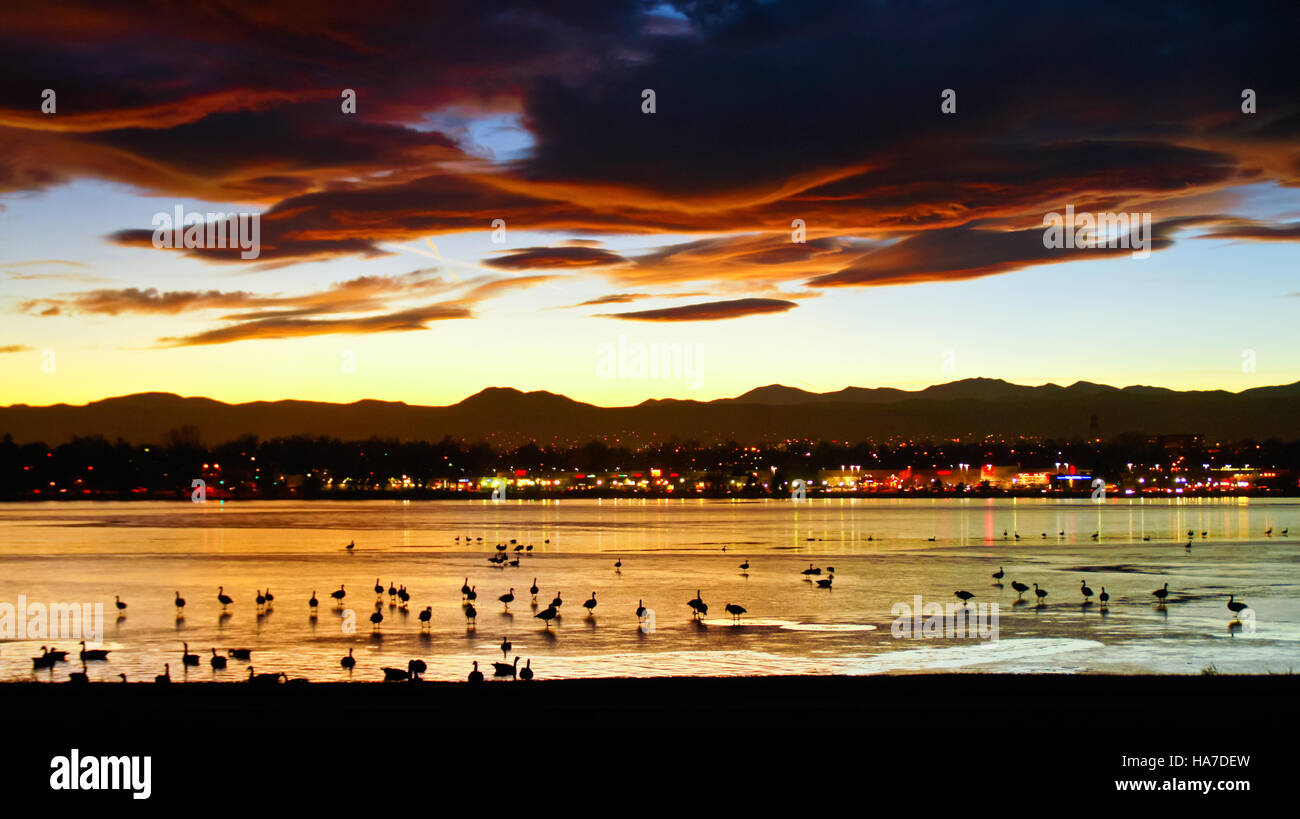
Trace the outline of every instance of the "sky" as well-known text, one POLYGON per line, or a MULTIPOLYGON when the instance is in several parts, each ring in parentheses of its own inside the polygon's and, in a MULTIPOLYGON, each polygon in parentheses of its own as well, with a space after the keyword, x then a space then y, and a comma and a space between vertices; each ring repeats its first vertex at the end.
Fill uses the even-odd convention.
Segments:
POLYGON ((103 2, 7 3, 0 21, 0 404, 78 403, 155 390, 235 402, 284 399, 450 404, 491 385, 548 391, 609 407, 666 397, 708 400, 775 383, 824 392, 850 385, 913 388, 974 376, 1028 384, 1088 382, 1231 390, 1300 381, 1300 63, 1296 4, 1240 2, 1222 9, 1149 4, 797 2, 573 2, 461 4, 254 3, 242 11, 211 2, 138 11, 103 2), (257 258, 227 248, 156 248, 155 218, 182 212, 259 214, 257 258), (1046 214, 1078 212, 1149 215, 1150 249, 1044 246, 1046 214), (654 351, 681 365, 640 372, 637 356, 654 351))

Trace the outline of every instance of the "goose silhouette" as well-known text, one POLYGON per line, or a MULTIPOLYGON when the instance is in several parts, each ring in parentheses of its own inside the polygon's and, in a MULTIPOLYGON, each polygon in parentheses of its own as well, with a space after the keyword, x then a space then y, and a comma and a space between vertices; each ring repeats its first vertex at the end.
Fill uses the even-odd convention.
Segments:
POLYGON ((519 670, 518 674, 520 679, 524 681, 529 681, 533 679, 534 675, 533 671, 531 669, 531 659, 526 660, 525 668, 519 670))
POLYGON ((535 618, 543 620, 546 625, 546 628, 550 629, 550 622, 557 617, 558 613, 556 608, 552 605, 535 615, 535 618))
POLYGON ((212 647, 211 654, 210 663, 213 669, 219 670, 227 667, 227 658, 217 654, 217 650, 212 647))
POLYGON ((348 655, 340 659, 340 663, 343 668, 351 670, 355 667, 356 661, 353 655, 353 649, 349 647, 348 655))
POLYGON ((86 649, 86 644, 84 640, 80 642, 81 650, 78 657, 84 662, 87 661, 108 661, 109 650, 97 649, 86 649))
POLYGON ((517 655, 513 664, 494 662, 493 664, 495 677, 516 677, 518 663, 520 658, 517 655))

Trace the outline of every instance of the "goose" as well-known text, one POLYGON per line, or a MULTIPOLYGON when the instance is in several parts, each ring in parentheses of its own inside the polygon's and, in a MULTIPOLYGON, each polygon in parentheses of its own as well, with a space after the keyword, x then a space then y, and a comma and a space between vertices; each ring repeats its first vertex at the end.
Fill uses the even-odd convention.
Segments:
POLYGON ((405 586, 403 585, 398 590, 398 598, 402 607, 405 608, 408 606, 410 599, 410 595, 405 586))
POLYGON ((179 595, 179 591, 175 591, 175 597, 174 604, 177 610, 178 614, 182 612, 187 602, 179 595))
POLYGON ((345 547, 346 550, 351 551, 355 549, 355 540, 351 540, 345 547))
POLYGON ((503 653, 503 657, 508 656, 508 652, 512 647, 512 643, 509 641, 508 636, 504 636, 500 646, 503 653))
POLYGON ((1249 607, 1245 602, 1235 601, 1235 595, 1230 595, 1230 599, 1226 607, 1236 615, 1249 607))
POLYGON ((467 600, 471 602, 471 603, 477 599, 476 586, 472 586, 467 596, 467 600))
POLYGON ((466 618, 470 625, 473 625, 476 621, 477 612, 474 606, 471 604, 466 606, 464 612, 466 618))
POLYGON ((47 650, 49 655, 56 661, 66 661, 68 652, 51 648, 47 650))
POLYGON ((513 551, 516 553, 522 552, 524 550, 524 546, 523 544, 519 544, 514 547, 513 551))
POLYGON ((268 606, 274 601, 274 596, 268 588, 265 592, 265 599, 268 606))
POLYGON ((256 604, 259 608, 265 605, 266 599, 262 592, 258 589, 255 599, 256 604))
POLYGON ((697 588, 697 597, 687 603, 694 611, 693 617, 698 618, 707 614, 708 608, 702 599, 701 592, 697 588))
POLYGON ((1272 535, 1273 527, 1270 526, 1265 532, 1266 537, 1267 536, 1271 536, 1272 535))
POLYGON ((340 663, 343 668, 351 670, 355 667, 356 661, 353 655, 354 648, 349 648, 348 655, 341 658, 340 663))
POLYGON ((965 590, 959 590, 954 592, 954 595, 962 601, 965 606, 970 599, 974 598, 976 595, 965 590))
POLYGON ((1058 536, 1063 536, 1066 534, 1064 530, 1060 530, 1058 533, 1058 536))
POLYGON ((827 578, 819 579, 815 581, 817 587, 827 589, 831 589, 834 578, 834 574, 830 574, 827 578))
POLYGON ((242 648, 238 649, 228 649, 227 652, 228 656, 241 660, 247 661, 251 659, 251 650, 242 648))
POLYGON ((466 577, 463 584, 461 588, 461 593, 463 597, 467 597, 471 589, 468 583, 468 578, 466 577))
POLYGON ((1110 597, 1104 586, 1101 588, 1101 592, 1099 596, 1099 600, 1104 608, 1108 604, 1110 597))
POLYGON ((539 591, 536 581, 535 577, 529 590, 533 601, 535 602, 539 591))
POLYGON ((553 605, 534 615, 535 618, 543 620, 546 624, 546 628, 550 628, 550 621, 556 618, 558 614, 557 609, 553 605))
POLYGON ((1143 537, 1144 542, 1148 542, 1151 540, 1151 536, 1148 535, 1143 537))
POLYGON ((421 611, 418 616, 422 628, 426 628, 430 627, 432 614, 431 606, 427 606, 425 610, 421 611))
POLYGON ((518 670, 519 678, 524 681, 529 681, 533 679, 534 675, 531 669, 531 659, 528 659, 524 669, 518 670))
POLYGON ((643 600, 638 599, 638 605, 636 611, 636 616, 638 620, 644 619, 646 615, 646 609, 643 604, 643 600))
POLYGON ((483 673, 478 668, 478 661, 473 661, 473 670, 468 674, 468 683, 482 683, 484 679, 483 673))
POLYGON ((498 552, 505 552, 508 548, 505 544, 499 543, 495 547, 498 552))
POLYGON ((83 660, 83 668, 82 672, 70 672, 67 682, 68 684, 77 685, 83 685, 89 683, 88 670, 83 660))
POLYGON ((331 593, 331 597, 336 601, 336 606, 341 606, 342 601, 346 595, 344 584, 341 584, 339 589, 331 593))
POLYGON ((170 673, 170 666, 168 662, 165 666, 165 670, 163 674, 155 676, 154 681, 157 684, 168 684, 171 682, 170 673))
POLYGON ((1200 534, 1202 538, 1206 538, 1208 534, 1208 532, 1203 530, 1200 534))
POLYGON ((1288 535, 1289 531, 1289 527, 1287 527, 1282 530, 1280 534, 1284 536, 1288 535))
POLYGON ((1017 593, 1019 597, 1023 597, 1023 593, 1029 589, 1030 587, 1018 581, 1012 581, 1012 587, 1017 593))
POLYGON ((1092 541, 1093 540, 1099 540, 1099 531, 1095 531, 1091 536, 1092 541))
POLYGON ((1086 600, 1093 596, 1093 590, 1086 585, 1086 581, 1081 580, 1081 584, 1080 589, 1081 593, 1086 600))
POLYGON ((743 572, 747 572, 750 567, 750 562, 746 559, 739 567, 743 572))
POLYGON ((385 682, 398 681, 403 681, 411 678, 411 672, 407 669, 402 669, 387 667, 382 667, 385 682))
POLYGON ((271 685, 278 684, 283 677, 287 680, 287 676, 284 672, 255 674, 254 669, 250 665, 248 683, 256 685, 271 685))
POLYGON ((621 570, 622 564, 621 558, 618 558, 615 563, 614 566, 616 570, 621 570))
POLYGON ((531 553, 534 547, 533 544, 529 544, 525 547, 525 551, 531 553))
POLYGON ((1040 589, 1037 583, 1035 583, 1034 588, 1035 594, 1040 604, 1041 604, 1046 596, 1048 596, 1048 591, 1040 589))
POLYGON ((182 661, 184 666, 198 666, 200 657, 196 654, 192 654, 188 652, 188 643, 183 643, 183 648, 182 661))
POLYGON ((1155 590, 1151 593, 1157 598, 1159 602, 1163 603, 1168 595, 1168 583, 1165 583, 1162 589, 1155 590))
POLYGON ((122 683, 126 683, 128 682, 127 675, 124 673, 119 673, 118 675, 122 683))
POLYGON ((217 650, 213 648, 211 649, 212 655, 210 661, 210 663, 213 669, 223 669, 227 667, 227 658, 224 657, 217 654, 217 650))
POLYGON ((312 595, 308 602, 308 604, 313 613, 314 614, 319 605, 319 601, 316 595, 316 590, 313 590, 312 595))
POLYGON ((408 660, 408 670, 411 680, 416 681, 421 680, 421 675, 427 671, 427 665, 423 660, 417 659, 408 660))
POLYGON ((504 609, 507 613, 509 610, 509 604, 515 600, 512 586, 507 593, 499 596, 498 600, 504 604, 504 609))
POLYGON ((223 612, 227 606, 233 603, 233 599, 224 593, 224 586, 219 586, 217 598, 222 607, 223 612))
POLYGON ((390 583, 388 589, 388 595, 391 601, 393 599, 397 596, 398 589, 390 579, 390 583))
POLYGON ((381 583, 379 578, 376 578, 375 584, 373 588, 377 596, 378 597, 382 597, 384 589, 383 585, 381 583))
POLYGON ((81 650, 79 656, 83 663, 88 660, 95 661, 106 661, 110 652, 107 650, 97 649, 87 650, 85 641, 80 641, 81 650))
POLYGON ((590 616, 594 615, 594 610, 597 606, 596 593, 594 590, 591 595, 590 599, 584 601, 583 605, 588 611, 590 616))
POLYGON ((520 565, 520 561, 519 557, 509 561, 508 565, 512 567, 517 567, 520 565))
POLYGON ((47 647, 42 646, 42 656, 32 658, 34 669, 47 668, 52 668, 57 659, 50 654, 47 647))
POLYGON ((1018 541, 1019 539, 1020 541, 1021 537, 1017 531, 1014 535, 1014 539, 1018 541))
POLYGON ((933 536, 929 538, 928 537, 928 542, 936 542, 937 538, 933 536))
POLYGON ((821 568, 814 568, 813 564, 809 563, 809 568, 800 573, 806 576, 819 575, 821 574, 821 568))
POLYGON ((517 673, 517 665, 520 658, 517 655, 513 664, 493 662, 494 672, 494 677, 516 677, 517 673))
POLYGON ((999 570, 996 572, 991 574, 991 576, 994 580, 1000 582, 1004 578, 1005 574, 1003 567, 999 565, 999 570))
POLYGON ((1190 552, 1192 545, 1192 538, 1191 540, 1190 536, 1188 541, 1185 545, 1185 549, 1190 552))
POLYGON ((562 605, 561 595, 558 591, 556 595, 550 604, 550 607, 556 609, 560 608, 562 605))
POLYGON ((747 610, 743 607, 737 604, 724 603, 724 610, 733 617, 733 622, 738 622, 740 618, 747 610))
POLYGON ((115 595, 115 605, 119 612, 123 611, 127 608, 127 604, 121 601, 119 596, 115 595))
POLYGON ((376 631, 380 630, 380 625, 384 618, 382 613, 376 611, 371 614, 369 619, 372 624, 372 631, 376 631))
POLYGON ((1047 537, 1046 533, 1042 531, 1041 535, 1040 535, 1042 539, 1046 539, 1047 537))

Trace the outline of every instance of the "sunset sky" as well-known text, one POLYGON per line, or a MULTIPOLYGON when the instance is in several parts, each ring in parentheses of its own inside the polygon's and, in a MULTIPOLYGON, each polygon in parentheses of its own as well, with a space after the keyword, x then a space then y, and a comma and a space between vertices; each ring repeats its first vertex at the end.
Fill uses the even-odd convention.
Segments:
POLYGON ((80 403, 133 392, 164 391, 234 401, 289 398, 450 404, 489 385, 546 390, 607 406, 658 397, 713 399, 774 382, 822 392, 850 385, 910 388, 979 375, 1024 383, 1088 381, 1234 390, 1300 380, 1300 51, 1300 6, 1239 2, 1212 11, 1189 5, 990 3, 575 2, 456 4, 422 12, 383 2, 255 3, 242 12, 203 2, 130 13, 106 2, 6 4, 0 21, 0 404, 80 403), (247 261, 228 250, 153 248, 153 217, 184 211, 261 213, 261 256, 247 261), (1150 213, 1155 237, 1148 259, 1121 250, 1044 248, 1044 213, 1150 213), (597 349, 621 340, 698 349, 699 378, 600 378, 597 349), (956 90, 956 114, 941 111, 943 89, 956 90), (342 111, 342 89, 356 90, 356 114, 342 111), (1255 91, 1256 114, 1242 113, 1242 89, 1255 91), (42 112, 43 89, 56 91, 56 112, 42 112), (792 242, 794 219, 806 223, 807 243, 792 242), (493 219, 505 219, 505 243, 493 243, 493 219), (655 113, 643 113, 643 89, 654 89, 655 113))

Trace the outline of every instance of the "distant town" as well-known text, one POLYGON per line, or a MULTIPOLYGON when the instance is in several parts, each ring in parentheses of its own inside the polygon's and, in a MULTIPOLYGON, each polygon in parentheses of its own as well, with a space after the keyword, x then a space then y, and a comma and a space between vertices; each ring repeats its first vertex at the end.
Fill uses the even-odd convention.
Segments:
POLYGON ((1128 435, 1105 441, 991 440, 782 441, 758 446, 731 444, 709 446, 678 440, 654 447, 626 448, 595 440, 579 447, 544 448, 532 443, 511 450, 452 440, 417 442, 375 439, 359 441, 298 437, 262 441, 250 436, 207 448, 192 427, 170 431, 159 444, 137 445, 95 437, 77 438, 57 446, 0 440, 0 500, 122 499, 475 498, 519 499, 559 497, 816 497, 898 495, 1173 497, 1183 495, 1300 495, 1300 441, 1210 441, 1200 434, 1128 435))

